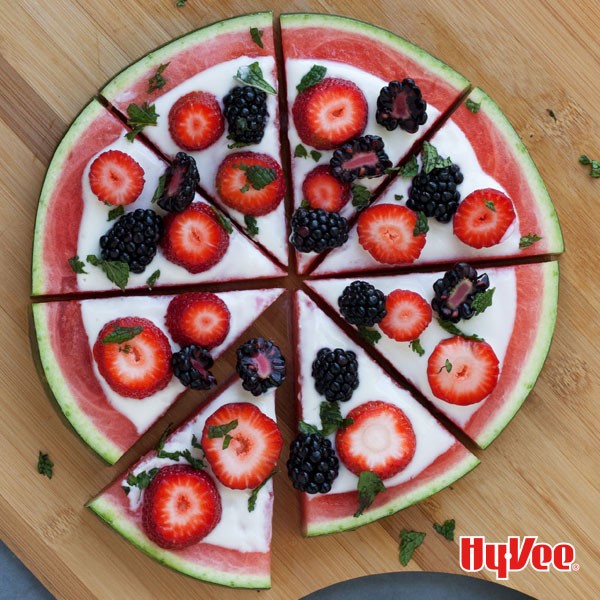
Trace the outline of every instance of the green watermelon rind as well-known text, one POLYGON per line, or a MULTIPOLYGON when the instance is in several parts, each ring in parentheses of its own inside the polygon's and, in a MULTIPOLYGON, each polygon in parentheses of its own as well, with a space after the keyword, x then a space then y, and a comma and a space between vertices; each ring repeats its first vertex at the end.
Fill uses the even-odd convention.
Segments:
POLYGON ((242 30, 249 31, 251 27, 271 27, 273 23, 273 16, 271 11, 263 11, 230 18, 210 24, 170 41, 148 53, 132 64, 126 67, 110 80, 101 88, 99 93, 109 101, 117 97, 130 87, 132 83, 145 76, 148 72, 167 62, 178 53, 215 36, 242 30))
MULTIPOLYGON (((513 148, 519 157, 519 163, 525 174, 534 196, 536 205, 540 210, 545 239, 549 254, 560 254, 564 252, 564 241, 557 213, 548 192, 545 184, 529 152, 507 117, 494 100, 480 88, 474 88, 467 98, 480 105, 480 111, 488 116, 495 124, 505 137, 507 144, 513 148)), ((527 231, 522 234, 537 233, 527 231)))
POLYGON ((519 379, 515 383, 510 394, 503 404, 486 425, 485 431, 473 438, 481 449, 487 448, 498 436, 510 422, 519 410, 532 390, 540 374, 550 349, 556 323, 558 304, 559 278, 559 266, 557 261, 550 261, 543 264, 543 299, 539 314, 537 335, 532 344, 532 349, 522 366, 519 379))
POLYGON ((380 43, 386 44, 399 52, 404 54, 453 86, 460 90, 467 90, 470 86, 470 81, 451 67, 422 48, 413 44, 404 38, 388 30, 350 17, 312 13, 287 13, 280 16, 281 27, 320 27, 338 29, 364 35, 380 43))
POLYGON ((430 497, 460 479, 481 463, 475 455, 468 453, 463 459, 457 462, 454 466, 426 485, 420 486, 411 492, 376 509, 368 510, 358 517, 353 516, 314 523, 307 523, 305 535, 310 537, 352 530, 393 514, 430 497))
POLYGON ((106 112, 105 108, 94 98, 82 109, 72 122, 56 148, 47 169, 39 199, 34 229, 33 241, 31 282, 32 286, 32 296, 43 295, 46 289, 45 281, 44 250, 45 231, 49 205, 52 195, 68 161, 70 152, 81 136, 86 132, 90 125, 97 117, 106 112))
POLYGON ((62 412, 73 428, 88 445, 108 463, 112 465, 123 455, 123 450, 116 446, 102 433, 79 407, 71 392, 69 385, 62 373, 61 367, 58 363, 51 344, 51 335, 47 325, 46 304, 32 304, 32 311, 39 356, 45 380, 62 412))
POLYGON ((267 589, 271 587, 270 577, 266 575, 235 574, 215 569, 210 569, 179 557, 172 552, 161 548, 149 540, 141 530, 130 519, 126 518, 118 508, 106 498, 98 497, 87 505, 88 507, 125 538, 140 550, 162 564, 184 574, 200 580, 229 587, 238 588, 267 589))

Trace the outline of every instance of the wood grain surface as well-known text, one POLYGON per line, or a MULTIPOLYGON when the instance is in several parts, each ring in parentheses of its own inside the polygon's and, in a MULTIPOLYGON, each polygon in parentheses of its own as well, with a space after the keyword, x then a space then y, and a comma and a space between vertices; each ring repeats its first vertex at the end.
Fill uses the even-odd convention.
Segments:
MULTIPOLYGON (((600 6, 596 0, 543 0, 493 2, 469 0, 386 0, 360 1, 305 0, 287 2, 284 11, 330 12, 347 15, 388 28, 435 54, 488 92, 497 101, 524 140, 544 178, 561 220, 568 251, 559 259, 562 271, 558 321, 553 346, 539 381, 518 416, 487 451, 476 451, 483 464, 457 484, 415 507, 353 532, 306 540, 300 534, 297 496, 284 476, 277 477, 273 543, 273 589, 260 593, 263 598, 295 598, 338 581, 373 573, 414 570, 460 573, 457 545, 434 533, 432 523, 455 517, 457 535, 486 535, 489 541, 504 541, 508 535, 534 535, 551 544, 566 540, 576 546, 578 572, 541 574, 530 568, 511 575, 507 585, 539 598, 595 598, 600 588, 599 526, 600 321, 598 314, 600 180, 589 177, 589 168, 577 164, 581 153, 600 159, 600 35, 600 6), (398 535, 403 528, 427 531, 427 537, 406 569, 398 563, 398 535)), ((256 592, 230 590, 192 580, 160 566, 134 548, 82 506, 118 472, 90 452, 60 418, 37 376, 29 343, 30 246, 38 196, 50 155, 73 118, 107 79, 137 58, 170 39, 218 19, 272 7, 260 0, 205 2, 190 0, 180 9, 173 0, 11 2, 2 0, 0 26, 0 250, 1 364, 0 475, 0 536, 57 597, 73 599, 133 597, 138 598, 256 598, 256 592), (52 481, 35 472, 38 450, 49 452, 56 465, 52 481)), ((182 419, 204 396, 190 393, 120 462, 123 468, 156 442, 167 422, 182 419)), ((276 338, 288 353, 287 298, 270 309, 252 331, 276 338)), ((286 440, 290 439, 294 419, 291 381, 279 392, 279 416, 286 440)), ((216 371, 223 378, 233 371, 231 351, 216 371)), ((494 579, 485 572, 474 575, 494 579)), ((288 286, 300 283, 291 277, 288 286)))

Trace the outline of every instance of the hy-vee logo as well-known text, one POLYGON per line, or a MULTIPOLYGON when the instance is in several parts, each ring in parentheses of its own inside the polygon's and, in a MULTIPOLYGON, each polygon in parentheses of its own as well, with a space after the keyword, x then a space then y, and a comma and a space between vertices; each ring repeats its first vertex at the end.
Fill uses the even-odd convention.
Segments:
POLYGON ((559 543, 553 546, 546 543, 537 542, 537 536, 526 536, 522 538, 515 536, 509 536, 506 543, 487 543, 484 536, 461 536, 459 546, 460 553, 459 557, 461 569, 466 572, 478 572, 484 568, 494 573, 498 580, 507 580, 511 572, 521 571, 528 566, 537 571, 548 572, 552 568, 558 571, 577 571, 579 567, 575 562, 575 550, 572 544, 566 543, 559 543))

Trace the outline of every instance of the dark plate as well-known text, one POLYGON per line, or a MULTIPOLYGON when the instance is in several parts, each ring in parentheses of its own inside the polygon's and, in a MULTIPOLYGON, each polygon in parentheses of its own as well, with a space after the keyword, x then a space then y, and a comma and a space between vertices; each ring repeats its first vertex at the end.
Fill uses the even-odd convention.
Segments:
POLYGON ((407 572, 405 573, 388 573, 363 577, 339 583, 307 595, 301 600, 363 600, 367 598, 374 600, 406 600, 410 599, 433 600, 536 600, 532 597, 496 583, 463 575, 422 572, 407 572))

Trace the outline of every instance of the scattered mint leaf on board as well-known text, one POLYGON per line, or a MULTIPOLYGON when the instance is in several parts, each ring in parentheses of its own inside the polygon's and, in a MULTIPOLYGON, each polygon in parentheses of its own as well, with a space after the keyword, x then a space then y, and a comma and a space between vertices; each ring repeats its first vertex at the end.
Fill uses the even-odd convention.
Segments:
POLYGON ((377 344, 381 338, 381 334, 377 331, 362 325, 357 327, 358 334, 367 342, 371 344, 377 344))
POLYGON ((524 249, 529 247, 543 238, 534 233, 531 233, 520 238, 519 247, 520 249, 524 249))
POLYGON ((600 178, 600 161, 594 159, 590 159, 587 155, 581 155, 579 159, 580 164, 585 165, 590 165, 590 176, 593 178, 600 178))
POLYGON ((300 433, 308 434, 319 433, 320 433, 320 430, 316 427, 310 424, 300 420, 299 424, 298 429, 300 433))
POLYGON ((277 94, 276 90, 264 79, 263 74, 258 62, 254 62, 249 65, 240 67, 237 72, 236 76, 234 77, 237 81, 256 88, 273 95, 277 94))
POLYGON ((491 288, 481 292, 477 293, 473 299, 472 303, 472 307, 477 314, 483 313, 486 309, 492 305, 493 296, 496 288, 491 288))
POLYGON ((158 115, 156 111, 155 105, 150 105, 145 101, 141 106, 131 103, 127 108, 128 119, 127 124, 131 127, 131 131, 124 136, 132 142, 136 136, 147 126, 156 126, 158 115))
POLYGON ((209 426, 208 431, 208 437, 212 439, 224 437, 231 431, 238 426, 238 420, 234 419, 228 423, 216 426, 209 426))
POLYGON ((321 159, 322 155, 323 154, 315 150, 311 150, 310 153, 311 158, 316 162, 317 162, 321 159))
MULTIPOLYGON (((260 165, 251 165, 249 166, 244 163, 235 164, 234 167, 244 171, 246 175, 247 185, 251 185, 254 190, 261 190, 271 183, 276 180, 277 176, 276 171, 271 168, 264 167, 260 165)), ((249 191, 249 187, 245 191, 249 191)))
POLYGON ((409 342, 409 346, 413 352, 417 353, 418 355, 422 357, 425 353, 425 351, 422 346, 419 338, 416 339, 409 342))
POLYGON ((419 235, 427 233, 429 230, 428 220, 426 214, 422 211, 417 211, 417 220, 413 232, 413 236, 415 237, 419 235))
POLYGON ((178 7, 184 7, 186 5, 187 1, 188 0, 177 0, 176 5, 178 7))
POLYGON ((255 27, 251 27, 250 29, 250 33, 252 40, 258 47, 263 48, 264 48, 263 42, 262 41, 262 37, 264 32, 255 27))
POLYGON ((39 450, 38 457, 37 470, 39 474, 43 475, 51 479, 53 475, 53 469, 54 463, 50 459, 48 453, 43 453, 39 450))
POLYGON ((325 401, 320 404, 320 416, 322 429, 321 434, 325 437, 333 433, 339 429, 342 429, 354 423, 353 419, 346 419, 342 417, 338 403, 334 402, 325 401))
POLYGON ((124 209, 123 204, 112 209, 108 212, 107 221, 111 221, 116 219, 124 214, 124 209))
POLYGON ((361 516, 366 508, 368 508, 373 502, 378 494, 386 489, 384 484, 376 473, 369 471, 364 471, 360 473, 357 486, 359 503, 358 509, 354 515, 355 518, 361 516))
POLYGON ((89 255, 85 258, 89 264, 99 267, 103 270, 109 280, 122 290, 124 290, 127 284, 129 276, 129 266, 127 263, 120 261, 107 261, 98 258, 94 255, 89 255))
POLYGON ((219 211, 213 207, 211 207, 218 221, 228 234, 233 234, 233 227, 230 221, 219 211))
POLYGON ((152 289, 156 283, 160 276, 160 271, 161 270, 157 269, 150 275, 146 281, 146 284, 148 288, 152 289))
POLYGON ((557 118, 553 110, 548 108, 549 109, 546 109, 547 114, 556 122, 557 122, 557 118))
POLYGON ((251 494, 248 500, 248 512, 254 512, 257 498, 260 491, 265 485, 277 472, 277 470, 273 470, 257 487, 253 489, 251 494))
POLYGON ((317 84, 322 81, 325 76, 327 68, 319 65, 313 65, 309 71, 302 78, 300 82, 295 88, 300 92, 302 92, 311 87, 317 84))
POLYGON ((352 193, 352 205, 359 210, 367 207, 370 203, 372 195, 370 191, 364 186, 359 184, 353 184, 351 189, 352 193))
POLYGON ((465 103, 468 110, 473 113, 478 113, 480 109, 481 105, 481 102, 478 103, 469 98, 468 98, 465 103))
POLYGON ((68 263, 73 271, 78 274, 88 274, 84 269, 85 263, 79 259, 79 255, 76 255, 68 260, 68 263))
POLYGON ((400 534, 399 561, 405 567, 411 559, 415 550, 423 543, 426 533, 422 532, 411 531, 403 529, 400 534))
POLYGON ((294 153, 294 157, 301 158, 307 158, 308 154, 306 149, 302 144, 298 144, 295 148, 294 153))
POLYGON ((438 318, 438 324, 447 332, 452 335, 459 336, 467 339, 479 341, 484 341, 484 339, 479 336, 475 334, 468 334, 459 329, 457 326, 450 322, 438 318))
POLYGON ((437 150, 433 145, 426 141, 423 143, 422 158, 423 166, 422 168, 423 172, 428 173, 435 169, 447 167, 452 164, 452 160, 449 158, 444 158, 440 157, 437 150))
POLYGON ((447 540, 454 541, 455 519, 446 520, 441 526, 438 522, 434 523, 433 527, 435 531, 447 539, 447 540))
POLYGON ((256 218, 250 215, 245 215, 244 220, 246 226, 245 230, 247 234, 251 237, 253 237, 259 233, 259 229, 256 218))
POLYGON ((148 84, 148 93, 151 93, 163 87, 167 82, 167 81, 162 74, 169 65, 171 63, 160 64, 157 68, 155 74, 149 79, 148 84))
POLYGON ((102 339, 102 344, 110 344, 115 343, 120 344, 129 341, 138 335, 143 332, 143 327, 139 326, 134 326, 132 327, 118 327, 116 328, 102 339))
POLYGON ((132 472, 127 478, 127 483, 132 487, 137 487, 141 489, 147 488, 151 481, 155 477, 159 470, 158 468, 154 468, 147 472, 143 470, 135 476, 132 472))

